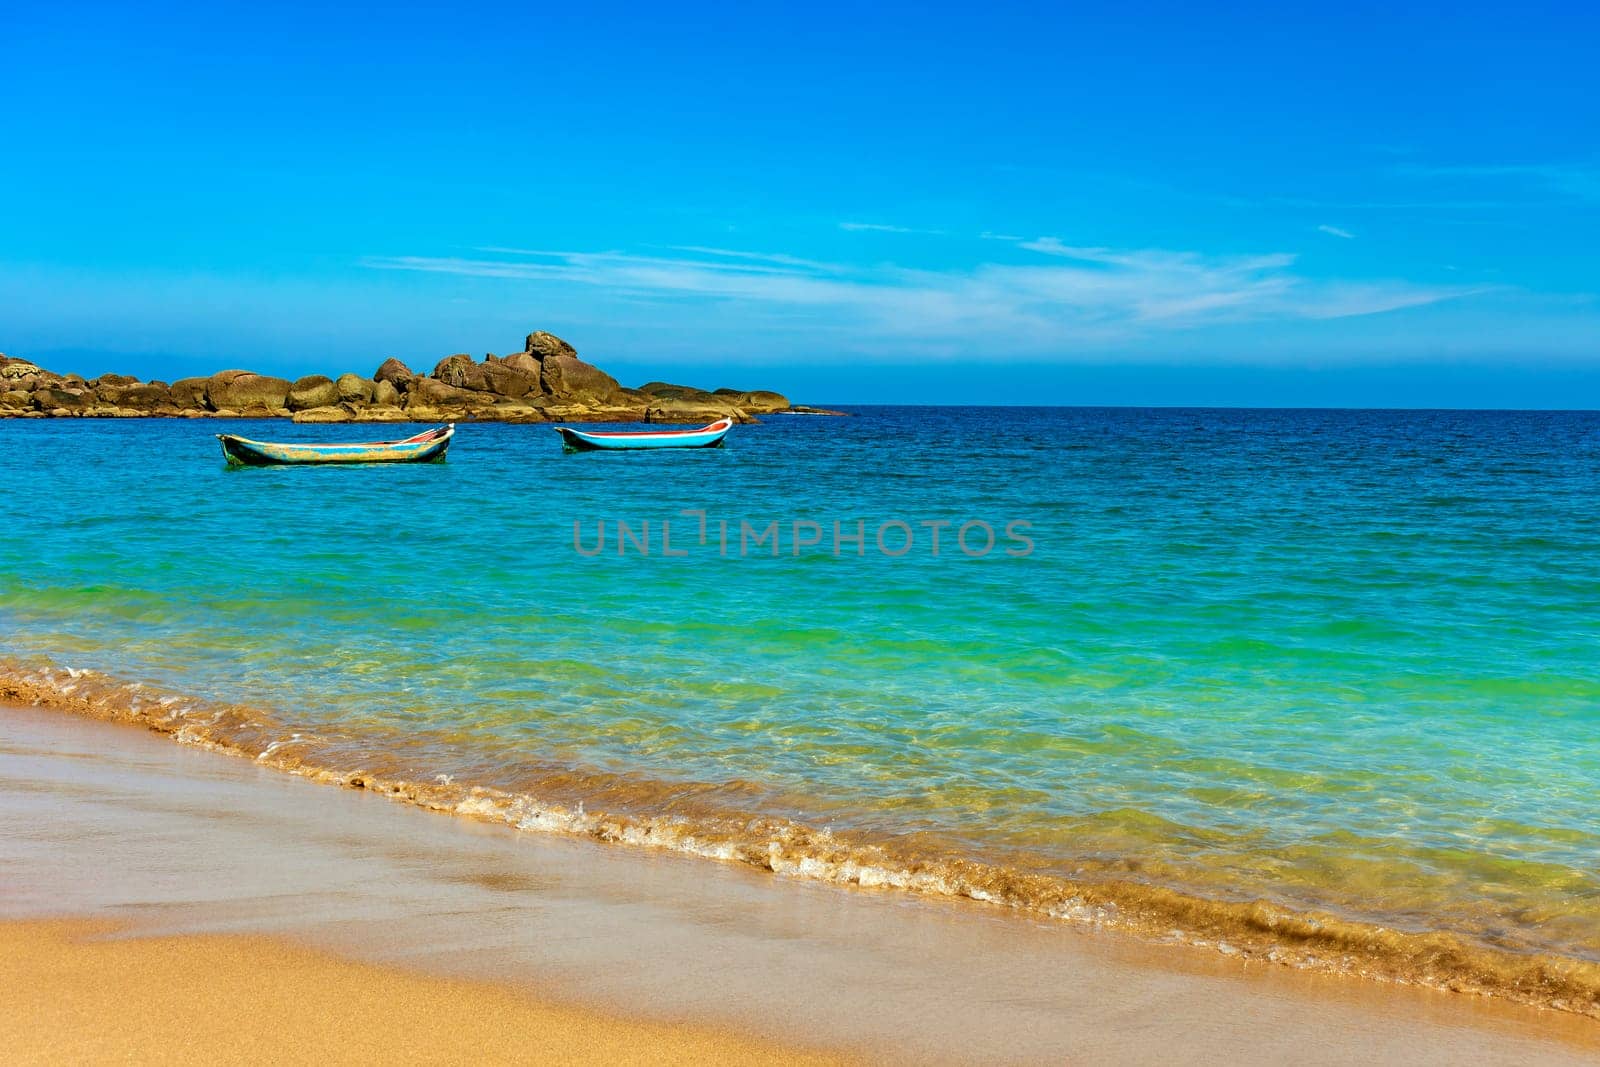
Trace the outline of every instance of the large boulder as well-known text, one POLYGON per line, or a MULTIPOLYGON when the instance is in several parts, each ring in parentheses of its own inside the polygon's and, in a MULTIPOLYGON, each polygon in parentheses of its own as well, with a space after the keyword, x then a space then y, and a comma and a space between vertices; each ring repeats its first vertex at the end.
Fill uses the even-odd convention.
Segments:
POLYGON ((557 397, 578 400, 606 401, 616 397, 621 387, 614 378, 595 367, 577 358, 575 354, 555 354, 546 356, 541 360, 543 392, 557 397))
POLYGON ((472 391, 451 386, 435 378, 427 377, 414 379, 406 395, 405 406, 406 410, 425 409, 460 408, 482 398, 472 391))
POLYGON ((665 398, 705 398, 713 395, 701 389, 657 381, 652 381, 639 387, 638 391, 654 397, 665 398))
POLYGON ((356 404, 365 404, 373 399, 375 385, 373 381, 352 373, 341 374, 335 383, 340 402, 356 404))
POLYGON ((408 383, 417 376, 404 363, 395 358, 389 358, 383 362, 373 376, 374 380, 378 382, 391 382, 399 389, 403 391, 408 383))
POLYGON ((103 378, 95 391, 97 398, 106 403, 119 408, 146 411, 171 402, 170 388, 160 382, 140 383, 135 380, 130 384, 105 384, 103 378))
POLYGON ((244 412, 259 409, 273 411, 284 408, 292 385, 288 380, 241 370, 226 370, 213 375, 208 380, 206 395, 211 406, 217 410, 230 409, 244 412))
POLYGON ((538 377, 542 371, 539 359, 527 352, 513 354, 502 358, 498 362, 505 367, 538 377))
POLYGON ((375 383, 373 391, 372 401, 375 405, 385 407, 398 407, 401 402, 401 393, 392 380, 382 380, 375 383))
MULTIPOLYGON (((480 369, 486 381, 487 391, 504 397, 518 398, 541 395, 542 383, 537 364, 531 373, 511 366, 504 362, 497 361, 482 365, 480 369)), ((518 354, 530 362, 534 362, 523 354, 518 354)))
POLYGON ((731 398, 731 402, 745 412, 759 414, 786 411, 790 406, 790 401, 783 395, 774 391, 758 390, 741 393, 731 398))
POLYGON ((172 403, 181 409, 194 410, 203 410, 207 407, 206 400, 207 378, 192 377, 176 380, 169 388, 172 403))
POLYGON ((408 421, 413 418, 414 414, 409 414, 396 407, 383 407, 374 406, 361 409, 353 421, 366 422, 401 422, 408 421))
POLYGON ((292 411, 302 411, 336 404, 339 399, 339 389, 331 379, 323 375, 309 375, 296 380, 289 391, 286 406, 292 411))
POLYGON ((32 393, 18 390, 10 390, 0 394, 0 409, 19 411, 31 410, 34 405, 34 398, 32 393))
POLYGON ((113 389, 140 384, 139 379, 132 376, 109 373, 95 378, 89 383, 95 390, 98 396, 102 388, 113 389))
POLYGON ((41 368, 29 361, 17 358, 7 357, 0 353, 0 380, 15 380, 28 376, 41 374, 41 368))
POLYGON ((92 396, 82 389, 74 389, 48 385, 36 389, 33 395, 35 404, 42 410, 52 411, 63 410, 70 412, 85 410, 92 406, 93 400, 92 396))
POLYGON ((296 411, 292 420, 297 423, 342 423, 352 421, 354 417, 354 411, 346 405, 324 405, 296 411))
POLYGON ((562 356, 577 357, 575 348, 557 336, 540 330, 527 335, 525 343, 525 352, 541 362, 552 356, 562 356))
POLYGON ((715 398, 706 393, 707 399, 692 399, 676 397, 654 398, 645 410, 645 421, 655 423, 706 423, 722 418, 733 418, 739 421, 749 421, 748 417, 722 398, 715 398))
POLYGON ((489 382, 484 366, 478 364, 469 354, 456 354, 443 359, 435 366, 432 377, 452 387, 477 391, 489 391, 489 382))

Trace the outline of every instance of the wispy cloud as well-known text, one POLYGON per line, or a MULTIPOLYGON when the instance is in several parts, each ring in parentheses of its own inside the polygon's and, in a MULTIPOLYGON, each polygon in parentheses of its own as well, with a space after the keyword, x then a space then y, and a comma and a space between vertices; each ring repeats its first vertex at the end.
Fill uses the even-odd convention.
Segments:
POLYGON ((933 270, 889 265, 851 267, 762 252, 686 246, 675 256, 614 251, 584 252, 526 249, 484 249, 482 257, 374 256, 364 262, 369 268, 499 279, 537 285, 599 286, 623 298, 706 304, 769 315, 805 314, 810 319, 883 337, 959 340, 1004 346, 1010 352, 1049 350, 1078 341, 1114 341, 1151 333, 1238 322, 1330 319, 1366 315, 1429 304, 1477 291, 1404 282, 1313 279, 1294 271, 1294 255, 1212 256, 1190 251, 1116 249, 1070 245, 1052 236, 1014 243, 1007 262, 981 262, 965 268, 933 270))
POLYGON ((849 221, 838 223, 840 229, 853 232, 876 232, 898 234, 910 234, 943 235, 945 231, 934 229, 917 228, 897 225, 849 221))
POLYGON ((1355 234, 1345 229, 1327 224, 1323 224, 1316 227, 1319 232, 1339 238, 1349 240, 1354 239, 1355 234))
POLYGON ((1587 200, 1600 200, 1600 164, 1589 162, 1563 162, 1556 163, 1406 165, 1399 168, 1400 173, 1414 177, 1458 179, 1478 179, 1512 183, 1528 191, 1587 200))

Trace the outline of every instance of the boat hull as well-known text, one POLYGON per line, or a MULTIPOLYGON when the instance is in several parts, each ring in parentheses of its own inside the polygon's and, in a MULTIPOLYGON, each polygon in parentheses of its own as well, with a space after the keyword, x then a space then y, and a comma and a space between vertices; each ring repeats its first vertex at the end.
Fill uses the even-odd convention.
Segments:
POLYGON ((266 442, 256 441, 229 434, 216 434, 228 463, 235 466, 261 466, 327 464, 414 463, 439 461, 444 458, 453 437, 454 429, 453 425, 435 429, 401 441, 326 444, 266 442))
POLYGON ((731 419, 722 419, 703 427, 688 430, 634 431, 613 431, 605 432, 581 431, 566 427, 556 427, 562 437, 564 446, 568 451, 631 451, 673 448, 704 448, 721 447, 733 423, 731 419))

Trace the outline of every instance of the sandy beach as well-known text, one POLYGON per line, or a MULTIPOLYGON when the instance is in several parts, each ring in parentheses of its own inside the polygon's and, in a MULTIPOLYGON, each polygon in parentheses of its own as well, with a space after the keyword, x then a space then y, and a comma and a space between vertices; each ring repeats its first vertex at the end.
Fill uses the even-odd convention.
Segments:
POLYGON ((132 729, 33 709, 7 708, 0 715, 0 856, 8 1047, 29 1061, 257 1058, 336 1062, 385 1056, 407 1062, 616 1060, 705 1062, 849 1057, 944 1062, 1198 1062, 1223 1058, 1238 1062, 1582 1063, 1600 1057, 1600 1029, 1587 1020, 1442 993, 1319 976, 1052 927, 969 906, 801 883, 683 857, 642 853, 446 818, 365 795, 327 788, 132 729))
POLYGON ((114 925, 47 921, 0 923, 0 981, 7 990, 0 1039, 9 1063, 159 1062, 166 1063, 368 1062, 380 1059, 440 1063, 491 1062, 713 1063, 750 1062, 821 1064, 848 1062, 839 1056, 805 1054, 778 1045, 701 1027, 638 1022, 540 1001, 525 991, 350 962, 273 939, 235 936, 120 938, 114 925))

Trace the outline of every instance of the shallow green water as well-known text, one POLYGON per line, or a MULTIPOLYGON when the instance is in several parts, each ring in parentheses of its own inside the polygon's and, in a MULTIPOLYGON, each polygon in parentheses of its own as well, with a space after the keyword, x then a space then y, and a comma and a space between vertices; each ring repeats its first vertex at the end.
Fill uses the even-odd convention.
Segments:
MULTIPOLYGON (((535 758, 672 783, 722 785, 718 802, 907 840, 921 834, 974 854, 1067 873, 1089 859, 1208 891, 1330 907, 1386 922, 1463 930, 1486 941, 1600 957, 1600 416, 1581 414, 865 409, 854 419, 780 417, 735 431, 724 451, 566 456, 548 427, 462 426, 447 463, 422 467, 225 470, 208 421, 0 421, 0 656, 98 669, 207 697, 267 707, 296 728, 415 735, 415 773, 491 779, 500 764, 535 758), (996 546, 973 558, 954 539, 969 520, 990 524, 996 546), (617 552, 617 521, 651 526, 651 553, 617 552), (874 532, 896 519, 914 536, 903 556, 880 551, 874 532), (778 521, 779 552, 740 541, 741 520, 757 532, 778 521), (833 554, 833 522, 851 534, 862 519, 866 544, 833 554), (793 554, 794 525, 822 540, 793 554), (943 521, 939 555, 924 522, 943 521)), ((254 423, 246 435, 336 440, 349 428, 254 423)), ((908 531, 892 527, 883 544, 897 551, 908 531)))

